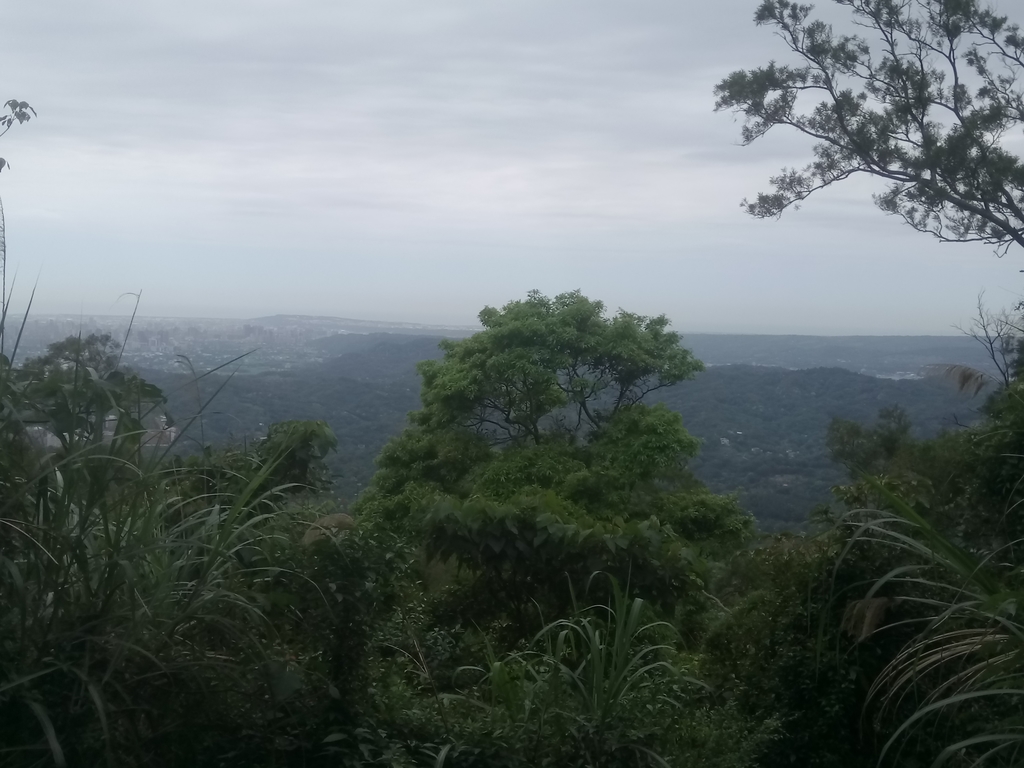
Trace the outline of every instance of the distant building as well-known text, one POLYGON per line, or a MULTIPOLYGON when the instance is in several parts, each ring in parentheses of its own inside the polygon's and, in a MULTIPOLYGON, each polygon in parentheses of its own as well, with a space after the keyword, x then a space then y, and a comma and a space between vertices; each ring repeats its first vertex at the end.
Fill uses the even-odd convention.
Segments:
POLYGON ((148 430, 142 441, 144 445, 157 447, 160 446, 168 446, 174 443, 179 435, 179 429, 174 426, 168 426, 165 414, 158 417, 156 429, 148 430))
MULTIPOLYGON (((160 415, 157 419, 155 426, 146 430, 141 439, 141 445, 151 447, 170 446, 178 439, 180 432, 178 427, 168 425, 166 416, 160 415)), ((46 425, 37 424, 27 427, 26 431, 30 442, 38 448, 48 452, 61 448, 62 440, 46 425)), ((111 442, 117 433, 118 419, 116 415, 109 415, 104 421, 102 433, 102 442, 111 442)))

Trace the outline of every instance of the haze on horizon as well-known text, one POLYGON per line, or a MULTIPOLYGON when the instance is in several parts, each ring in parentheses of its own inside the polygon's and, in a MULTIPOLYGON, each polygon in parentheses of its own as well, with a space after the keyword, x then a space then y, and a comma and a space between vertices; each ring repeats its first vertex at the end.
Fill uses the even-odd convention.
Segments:
POLYGON ((252 317, 276 314, 325 315, 384 321, 472 325, 479 308, 522 297, 533 287, 550 294, 578 288, 614 308, 669 316, 683 333, 949 334, 972 314, 979 291, 994 308, 1013 305, 1020 292, 1022 260, 1015 253, 999 260, 986 245, 943 245, 873 208, 870 182, 845 185, 822 194, 779 221, 754 221, 739 210, 739 200, 766 188, 769 175, 809 157, 809 142, 781 133, 750 148, 738 147, 739 127, 731 115, 713 113, 713 85, 730 71, 784 58, 780 42, 751 22, 757 0, 732 0, 700 5, 658 0, 627 4, 600 0, 417 3, 401 0, 350 3, 229 0, 215 5, 188 0, 168 6, 99 0, 86 5, 62 0, 7 7, 1 37, 6 53, 2 97, 28 100, 40 115, 0 139, 0 154, 13 164, 0 178, 7 221, 8 258, 23 301, 39 274, 34 312, 128 315, 133 307, 125 292, 143 290, 141 313, 151 316, 252 317))

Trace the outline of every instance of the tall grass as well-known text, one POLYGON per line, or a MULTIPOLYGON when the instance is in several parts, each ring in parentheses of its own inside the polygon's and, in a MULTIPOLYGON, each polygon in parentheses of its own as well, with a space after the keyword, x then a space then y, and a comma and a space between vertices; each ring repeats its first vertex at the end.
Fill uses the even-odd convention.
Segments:
MULTIPOLYGON (((478 694, 491 719, 490 726, 499 742, 504 740, 510 765, 541 765, 620 766, 669 765, 655 747, 666 735, 665 726, 680 715, 682 702, 671 697, 683 686, 702 685, 694 679, 683 675, 665 658, 673 649, 657 639, 675 633, 668 623, 648 620, 649 610, 642 598, 632 598, 611 578, 607 601, 576 609, 574 616, 550 623, 539 632, 529 650, 499 657, 489 650, 486 665, 462 670, 479 674, 478 694)), ((451 755, 459 755, 460 749, 453 744, 440 751, 436 765, 443 766, 451 755)))
POLYGON ((266 663, 274 634, 261 609, 260 590, 274 572, 269 556, 278 489, 268 489, 268 479, 279 456, 241 477, 228 490, 212 488, 192 469, 163 462, 164 452, 145 447, 145 416, 162 399, 158 390, 119 370, 100 372, 76 364, 41 377, 25 378, 3 357, 0 366, 0 765, 156 765, 173 760, 173 738, 187 727, 192 748, 219 725, 211 712, 244 712, 265 693, 260 680, 282 666, 266 663), (33 427, 43 428, 60 443, 54 451, 42 450, 33 439, 33 427), (117 419, 114 434, 103 435, 111 416, 117 419))
POLYGON ((860 542, 890 548, 899 554, 900 563, 872 584, 866 599, 871 599, 884 590, 894 594, 903 605, 904 621, 919 622, 920 630, 884 669, 869 692, 869 700, 878 704, 882 720, 904 713, 882 750, 881 760, 899 762, 900 748, 916 735, 925 735, 942 743, 933 765, 1020 765, 1024 760, 1024 570, 1012 555, 1018 541, 979 558, 940 532, 910 506, 878 486, 878 490, 887 501, 888 512, 854 513, 846 522, 855 528, 843 557, 860 542))

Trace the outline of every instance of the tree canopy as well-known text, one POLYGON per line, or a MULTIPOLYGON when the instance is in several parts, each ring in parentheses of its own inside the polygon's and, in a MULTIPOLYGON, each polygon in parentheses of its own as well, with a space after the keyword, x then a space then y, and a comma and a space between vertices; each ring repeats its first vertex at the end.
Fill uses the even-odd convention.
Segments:
POLYGON ((694 376, 703 366, 684 347, 664 316, 648 317, 622 311, 609 318, 602 303, 573 292, 549 298, 533 291, 526 299, 480 312, 483 330, 468 339, 443 342, 444 359, 420 363, 423 409, 411 415, 411 426, 383 450, 372 486, 357 504, 357 512, 422 535, 428 554, 442 560, 454 559, 483 575, 489 588, 526 612, 541 591, 561 589, 559 574, 569 574, 578 584, 596 570, 606 570, 652 591, 682 589, 697 567, 696 550, 735 546, 748 537, 752 523, 733 498, 711 495, 685 467, 697 453, 700 442, 687 432, 679 415, 662 404, 645 404, 646 395, 694 376))
POLYGON ((423 408, 411 416, 412 426, 383 451, 375 488, 390 495, 417 486, 465 498, 476 493, 505 503, 527 491, 555 491, 592 510, 600 504, 621 514, 628 496, 635 496, 644 485, 673 476, 697 451, 699 442, 684 429, 680 416, 661 405, 649 406, 642 402, 647 394, 692 376, 703 367, 684 347, 664 316, 650 318, 622 311, 607 318, 603 304, 573 292, 549 298, 533 291, 526 300, 511 302, 500 309, 486 308, 479 314, 484 329, 466 340, 442 342, 444 359, 421 362, 423 408))
POLYGON ((887 190, 875 196, 875 203, 885 212, 899 216, 913 228, 947 241, 990 243, 1004 253, 1013 243, 1024 247, 1024 162, 1008 148, 1007 139, 1024 128, 1024 39, 1018 26, 974 0, 833 0, 852 14, 852 21, 863 34, 846 34, 811 16, 813 7, 784 0, 763 0, 754 16, 757 25, 773 27, 795 59, 793 64, 770 63, 754 69, 733 72, 716 86, 716 108, 743 114, 742 142, 749 145, 777 126, 790 127, 814 139, 813 160, 801 169, 785 169, 771 180, 772 190, 742 204, 755 217, 775 217, 819 190, 861 173, 888 181, 887 190))
POLYGON ((109 333, 99 334, 93 333, 85 337, 79 336, 69 336, 64 339, 50 344, 44 354, 26 360, 22 367, 23 371, 41 376, 60 377, 63 373, 77 369, 93 369, 100 377, 118 368, 121 349, 121 345, 114 341, 109 333))
POLYGON ((459 425, 485 437, 491 444, 530 442, 539 445, 546 437, 575 436, 606 427, 617 414, 639 403, 649 393, 691 377, 704 366, 680 345, 680 335, 669 330, 666 316, 648 317, 622 311, 608 319, 602 302, 590 300, 577 291, 547 298, 534 290, 525 301, 513 301, 501 309, 485 308, 479 315, 484 331, 462 341, 443 340, 444 360, 421 362, 424 408, 416 418, 417 423, 435 428, 459 425))

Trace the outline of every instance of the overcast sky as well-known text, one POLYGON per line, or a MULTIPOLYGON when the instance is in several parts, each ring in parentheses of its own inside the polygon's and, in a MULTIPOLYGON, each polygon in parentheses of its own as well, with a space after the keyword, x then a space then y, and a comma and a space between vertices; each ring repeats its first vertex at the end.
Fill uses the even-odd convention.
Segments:
POLYGON ((23 297, 39 276, 36 312, 130 313, 124 292, 143 290, 143 314, 242 318, 282 312, 470 325, 481 307, 521 297, 533 287, 552 294, 577 288, 615 308, 668 316, 684 332, 843 333, 946 333, 969 316, 981 289, 994 306, 1013 304, 1021 288, 1024 260, 1014 254, 998 260, 986 246, 945 245, 913 232, 871 206, 869 182, 828 191, 779 221, 754 221, 740 211, 739 200, 764 188, 770 174, 808 158, 809 143, 783 133, 743 149, 734 116, 713 113, 713 85, 728 73, 782 55, 778 40, 751 22, 756 0, 692 3, 679 0, 309 0, 211 0, 160 3, 55 1, 6 3, 0 26, 0 97, 28 100, 40 116, 0 138, 0 154, 13 164, 0 178, 8 232, 8 255, 23 297))

